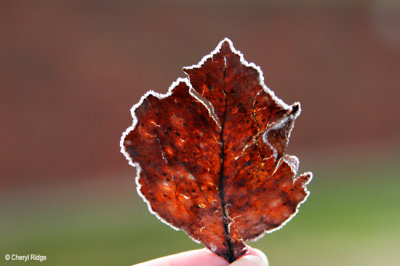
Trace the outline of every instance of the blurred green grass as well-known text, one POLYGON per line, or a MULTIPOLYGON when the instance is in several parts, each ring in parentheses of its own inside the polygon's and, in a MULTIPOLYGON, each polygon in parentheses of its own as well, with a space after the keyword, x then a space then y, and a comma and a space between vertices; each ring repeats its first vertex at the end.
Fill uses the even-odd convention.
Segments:
MULTIPOLYGON (((384 163, 357 165, 349 164, 334 168, 325 166, 314 171, 314 180, 309 184, 310 196, 295 218, 279 231, 267 235, 258 241, 249 244, 264 251, 267 255, 272 266, 287 265, 398 265, 400 258, 398 250, 400 237, 400 192, 400 165, 395 160, 384 163)), ((132 188, 119 192, 127 195, 108 201, 108 195, 88 196, 69 196, 76 201, 70 204, 59 204, 49 197, 37 202, 33 200, 23 201, 10 197, 3 204, 0 225, 0 265, 11 265, 25 264, 23 262, 7 262, 3 259, 5 254, 15 253, 21 255, 33 253, 47 256, 47 260, 42 263, 29 262, 30 264, 53 265, 129 265, 161 256, 202 247, 191 240, 181 231, 175 231, 159 221, 149 213, 144 203, 139 199, 134 191, 134 185, 131 181, 132 188)), ((68 202, 68 198, 60 202, 68 202)))

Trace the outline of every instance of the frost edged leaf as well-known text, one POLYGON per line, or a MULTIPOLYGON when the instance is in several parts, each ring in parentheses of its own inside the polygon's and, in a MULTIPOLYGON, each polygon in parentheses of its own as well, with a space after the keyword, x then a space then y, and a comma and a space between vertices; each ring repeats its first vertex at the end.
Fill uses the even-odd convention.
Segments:
POLYGON ((236 50, 229 39, 224 39, 211 54, 204 57, 198 65, 184 68, 189 78, 179 79, 173 83, 165 96, 149 91, 132 109, 133 125, 124 132, 121 141, 121 149, 131 164, 137 167, 138 171, 137 181, 139 193, 148 204, 152 213, 174 228, 183 230, 193 239, 204 244, 207 248, 231 262, 246 252, 245 242, 257 239, 265 233, 278 229, 290 219, 297 211, 298 206, 307 198, 308 192, 305 186, 311 179, 312 173, 305 173, 296 178, 299 161, 295 156, 286 155, 285 152, 294 123, 301 111, 299 102, 289 106, 279 99, 264 84, 261 70, 256 66, 245 61, 241 53, 236 50))

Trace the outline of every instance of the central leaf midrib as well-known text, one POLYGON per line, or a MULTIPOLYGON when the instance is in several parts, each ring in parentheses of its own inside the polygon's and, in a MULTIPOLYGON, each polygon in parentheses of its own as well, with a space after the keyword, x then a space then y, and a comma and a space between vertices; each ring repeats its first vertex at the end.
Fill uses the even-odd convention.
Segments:
MULTIPOLYGON (((228 261, 231 262, 235 260, 233 252, 231 239, 229 231, 229 219, 226 208, 224 189, 224 183, 225 179, 224 172, 225 154, 224 147, 225 149, 224 137, 224 133, 225 123, 227 111, 227 96, 225 88, 226 67, 225 65, 223 75, 223 87, 222 89, 225 96, 223 118, 222 116, 221 127, 220 137, 221 143, 221 155, 220 153, 221 161, 221 166, 219 179, 220 195, 221 201, 221 205, 223 216, 222 220, 224 228, 226 240, 228 248, 229 254, 228 261)), ((226 57, 225 58, 226 61, 226 57)))

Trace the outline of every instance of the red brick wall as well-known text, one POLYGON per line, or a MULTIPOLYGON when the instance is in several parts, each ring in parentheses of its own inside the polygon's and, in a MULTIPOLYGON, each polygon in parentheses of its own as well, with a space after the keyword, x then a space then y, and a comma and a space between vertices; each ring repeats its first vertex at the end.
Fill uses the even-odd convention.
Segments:
POLYGON ((367 145, 372 142, 396 139, 400 136, 400 124, 397 117, 400 93, 398 79, 400 67, 400 49, 398 41, 388 42, 382 32, 391 27, 391 22, 383 21, 368 2, 359 4, 286 6, 253 2, 246 4, 227 1, 197 2, 174 1, 169 4, 135 1, 51 1, 47 2, 17 1, 5 1, 0 4, 0 115, 1 120, 0 139, 0 186, 5 187, 104 173, 119 173, 131 170, 119 151, 119 136, 131 122, 129 110, 149 88, 163 93, 178 76, 182 76, 181 67, 197 63, 203 55, 211 51, 223 37, 230 37, 237 48, 242 51, 248 61, 253 61, 263 69, 266 82, 285 102, 301 101, 304 113, 299 118, 292 136, 291 148, 304 150, 356 144, 367 145))

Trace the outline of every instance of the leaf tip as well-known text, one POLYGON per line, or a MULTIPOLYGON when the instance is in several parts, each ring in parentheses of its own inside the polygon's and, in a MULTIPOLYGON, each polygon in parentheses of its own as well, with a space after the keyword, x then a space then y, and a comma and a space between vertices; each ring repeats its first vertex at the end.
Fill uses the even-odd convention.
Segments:
POLYGON ((296 118, 300 115, 301 111, 301 104, 299 102, 295 102, 291 107, 290 115, 291 115, 295 118, 296 118))

